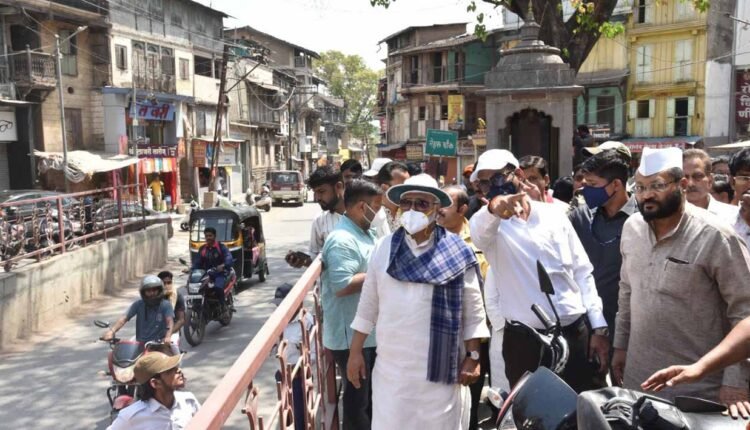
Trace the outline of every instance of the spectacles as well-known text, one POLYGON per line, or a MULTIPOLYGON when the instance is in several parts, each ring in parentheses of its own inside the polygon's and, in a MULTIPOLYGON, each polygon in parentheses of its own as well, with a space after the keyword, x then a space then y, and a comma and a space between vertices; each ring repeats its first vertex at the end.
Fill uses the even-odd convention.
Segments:
POLYGON ((420 199, 404 199, 402 198, 399 203, 399 206, 402 211, 406 211, 410 210, 414 208, 419 211, 425 211, 429 210, 432 206, 437 204, 437 202, 420 199))
POLYGON ((649 184, 648 186, 638 185, 634 185, 634 190, 636 194, 642 194, 648 191, 658 192, 662 192, 666 190, 670 185, 677 181, 669 181, 671 182, 660 183, 660 182, 649 184))
POLYGON ((750 182, 750 176, 734 176, 735 181, 738 182, 750 182))
POLYGON ((493 184, 493 180, 497 177, 502 177, 504 181, 508 179, 506 178, 514 171, 510 170, 508 171, 504 171, 497 174, 492 177, 493 178, 479 180, 479 185, 481 188, 489 190, 493 184))

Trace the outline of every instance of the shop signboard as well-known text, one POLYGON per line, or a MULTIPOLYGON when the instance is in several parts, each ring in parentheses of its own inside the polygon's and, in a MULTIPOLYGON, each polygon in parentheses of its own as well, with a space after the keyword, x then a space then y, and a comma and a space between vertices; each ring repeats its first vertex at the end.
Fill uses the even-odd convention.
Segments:
POLYGON ((405 145, 406 156, 406 160, 413 161, 422 161, 424 158, 424 154, 423 145, 420 143, 410 143, 405 145))
POLYGON ((737 71, 736 78, 736 123, 746 125, 750 124, 750 70, 743 71, 737 71))
POLYGON ((466 155, 473 156, 475 153, 475 148, 473 140, 461 140, 458 145, 457 154, 460 155, 466 155))
MULTIPOLYGON (((192 144, 193 166, 196 167, 209 167, 213 156, 214 147, 212 142, 196 139, 194 139, 192 144)), ((237 151, 239 147, 239 144, 234 142, 224 142, 222 145, 222 150, 218 153, 217 166, 233 166, 237 164, 237 151)))
POLYGON ((464 106, 464 97, 461 95, 448 95, 448 126, 450 130, 463 130, 465 121, 464 106))
POLYGON ((456 157, 458 133, 454 131, 448 131, 432 129, 428 129, 426 139, 426 154, 434 156, 443 156, 456 157))
POLYGON ((16 116, 14 111, 0 111, 0 141, 8 142, 17 141, 16 116))
POLYGON ((163 103, 137 102, 136 106, 137 110, 137 119, 160 121, 174 121, 175 113, 174 105, 170 103, 163 103))
MULTIPOLYGON (((174 158, 178 156, 178 145, 165 145, 161 146, 144 144, 137 144, 138 150, 138 158, 174 158)), ((128 150, 129 155, 134 155, 132 145, 128 150)))

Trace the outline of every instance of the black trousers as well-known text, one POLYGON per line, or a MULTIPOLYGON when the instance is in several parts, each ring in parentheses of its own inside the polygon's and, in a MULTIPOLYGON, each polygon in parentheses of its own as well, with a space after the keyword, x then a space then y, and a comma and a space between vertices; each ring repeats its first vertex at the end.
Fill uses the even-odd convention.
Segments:
POLYGON ((372 370, 374 366, 376 354, 375 352, 376 348, 363 348, 363 355, 366 367, 366 371, 367 375, 366 379, 360 379, 360 389, 355 388, 348 380, 347 375, 347 364, 349 357, 349 350, 331 350, 335 361, 340 373, 343 386, 343 430, 369 430, 371 426, 371 388, 372 370))
MULTIPOLYGON (((590 333, 585 317, 581 317, 573 323, 563 328, 563 337, 567 340, 570 352, 568 362, 563 372, 560 376, 577 393, 584 391, 596 389, 606 386, 598 372, 598 364, 589 361, 588 356, 590 333)), ((518 382, 525 372, 537 370, 540 362, 539 344, 525 331, 506 324, 503 345, 503 355, 505 362, 506 375, 512 388, 518 382)), ((546 363, 550 357, 545 357, 542 363, 546 363)))
POLYGON ((489 342, 480 343, 480 376, 474 383, 469 386, 471 395, 471 400, 470 423, 469 430, 475 430, 479 429, 478 424, 478 408, 481 395, 485 380, 485 375, 488 375, 490 371, 489 352, 489 342))

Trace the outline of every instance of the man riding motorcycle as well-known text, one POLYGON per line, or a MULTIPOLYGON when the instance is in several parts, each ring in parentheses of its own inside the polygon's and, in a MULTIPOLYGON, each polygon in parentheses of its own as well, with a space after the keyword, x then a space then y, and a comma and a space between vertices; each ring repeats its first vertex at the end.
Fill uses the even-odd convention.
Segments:
POLYGON ((206 243, 202 245, 197 254, 193 258, 191 270, 201 269, 207 271, 215 269, 209 273, 209 277, 214 283, 213 289, 223 308, 225 304, 224 288, 226 284, 226 280, 229 276, 234 261, 231 252, 223 243, 216 241, 216 230, 212 227, 208 227, 204 229, 204 235, 206 243))
POLYGON ((169 344, 174 322, 174 311, 172 305, 164 296, 165 291, 163 282, 158 276, 148 275, 143 278, 140 288, 140 294, 141 298, 133 302, 126 314, 121 317, 100 339, 106 341, 111 340, 119 329, 123 327, 133 316, 137 316, 136 323, 136 341, 141 342, 162 342, 167 345, 169 344))

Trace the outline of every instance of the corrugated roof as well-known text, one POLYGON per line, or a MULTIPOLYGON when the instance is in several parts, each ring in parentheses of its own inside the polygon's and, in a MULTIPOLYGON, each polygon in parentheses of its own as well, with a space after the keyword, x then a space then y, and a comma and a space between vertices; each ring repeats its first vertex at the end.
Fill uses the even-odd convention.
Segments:
POLYGON ((438 24, 419 26, 411 26, 396 32, 386 37, 377 43, 380 44, 397 36, 409 31, 417 29, 421 29, 438 27, 447 26, 464 25, 468 25, 468 22, 457 22, 455 23, 438 24))

